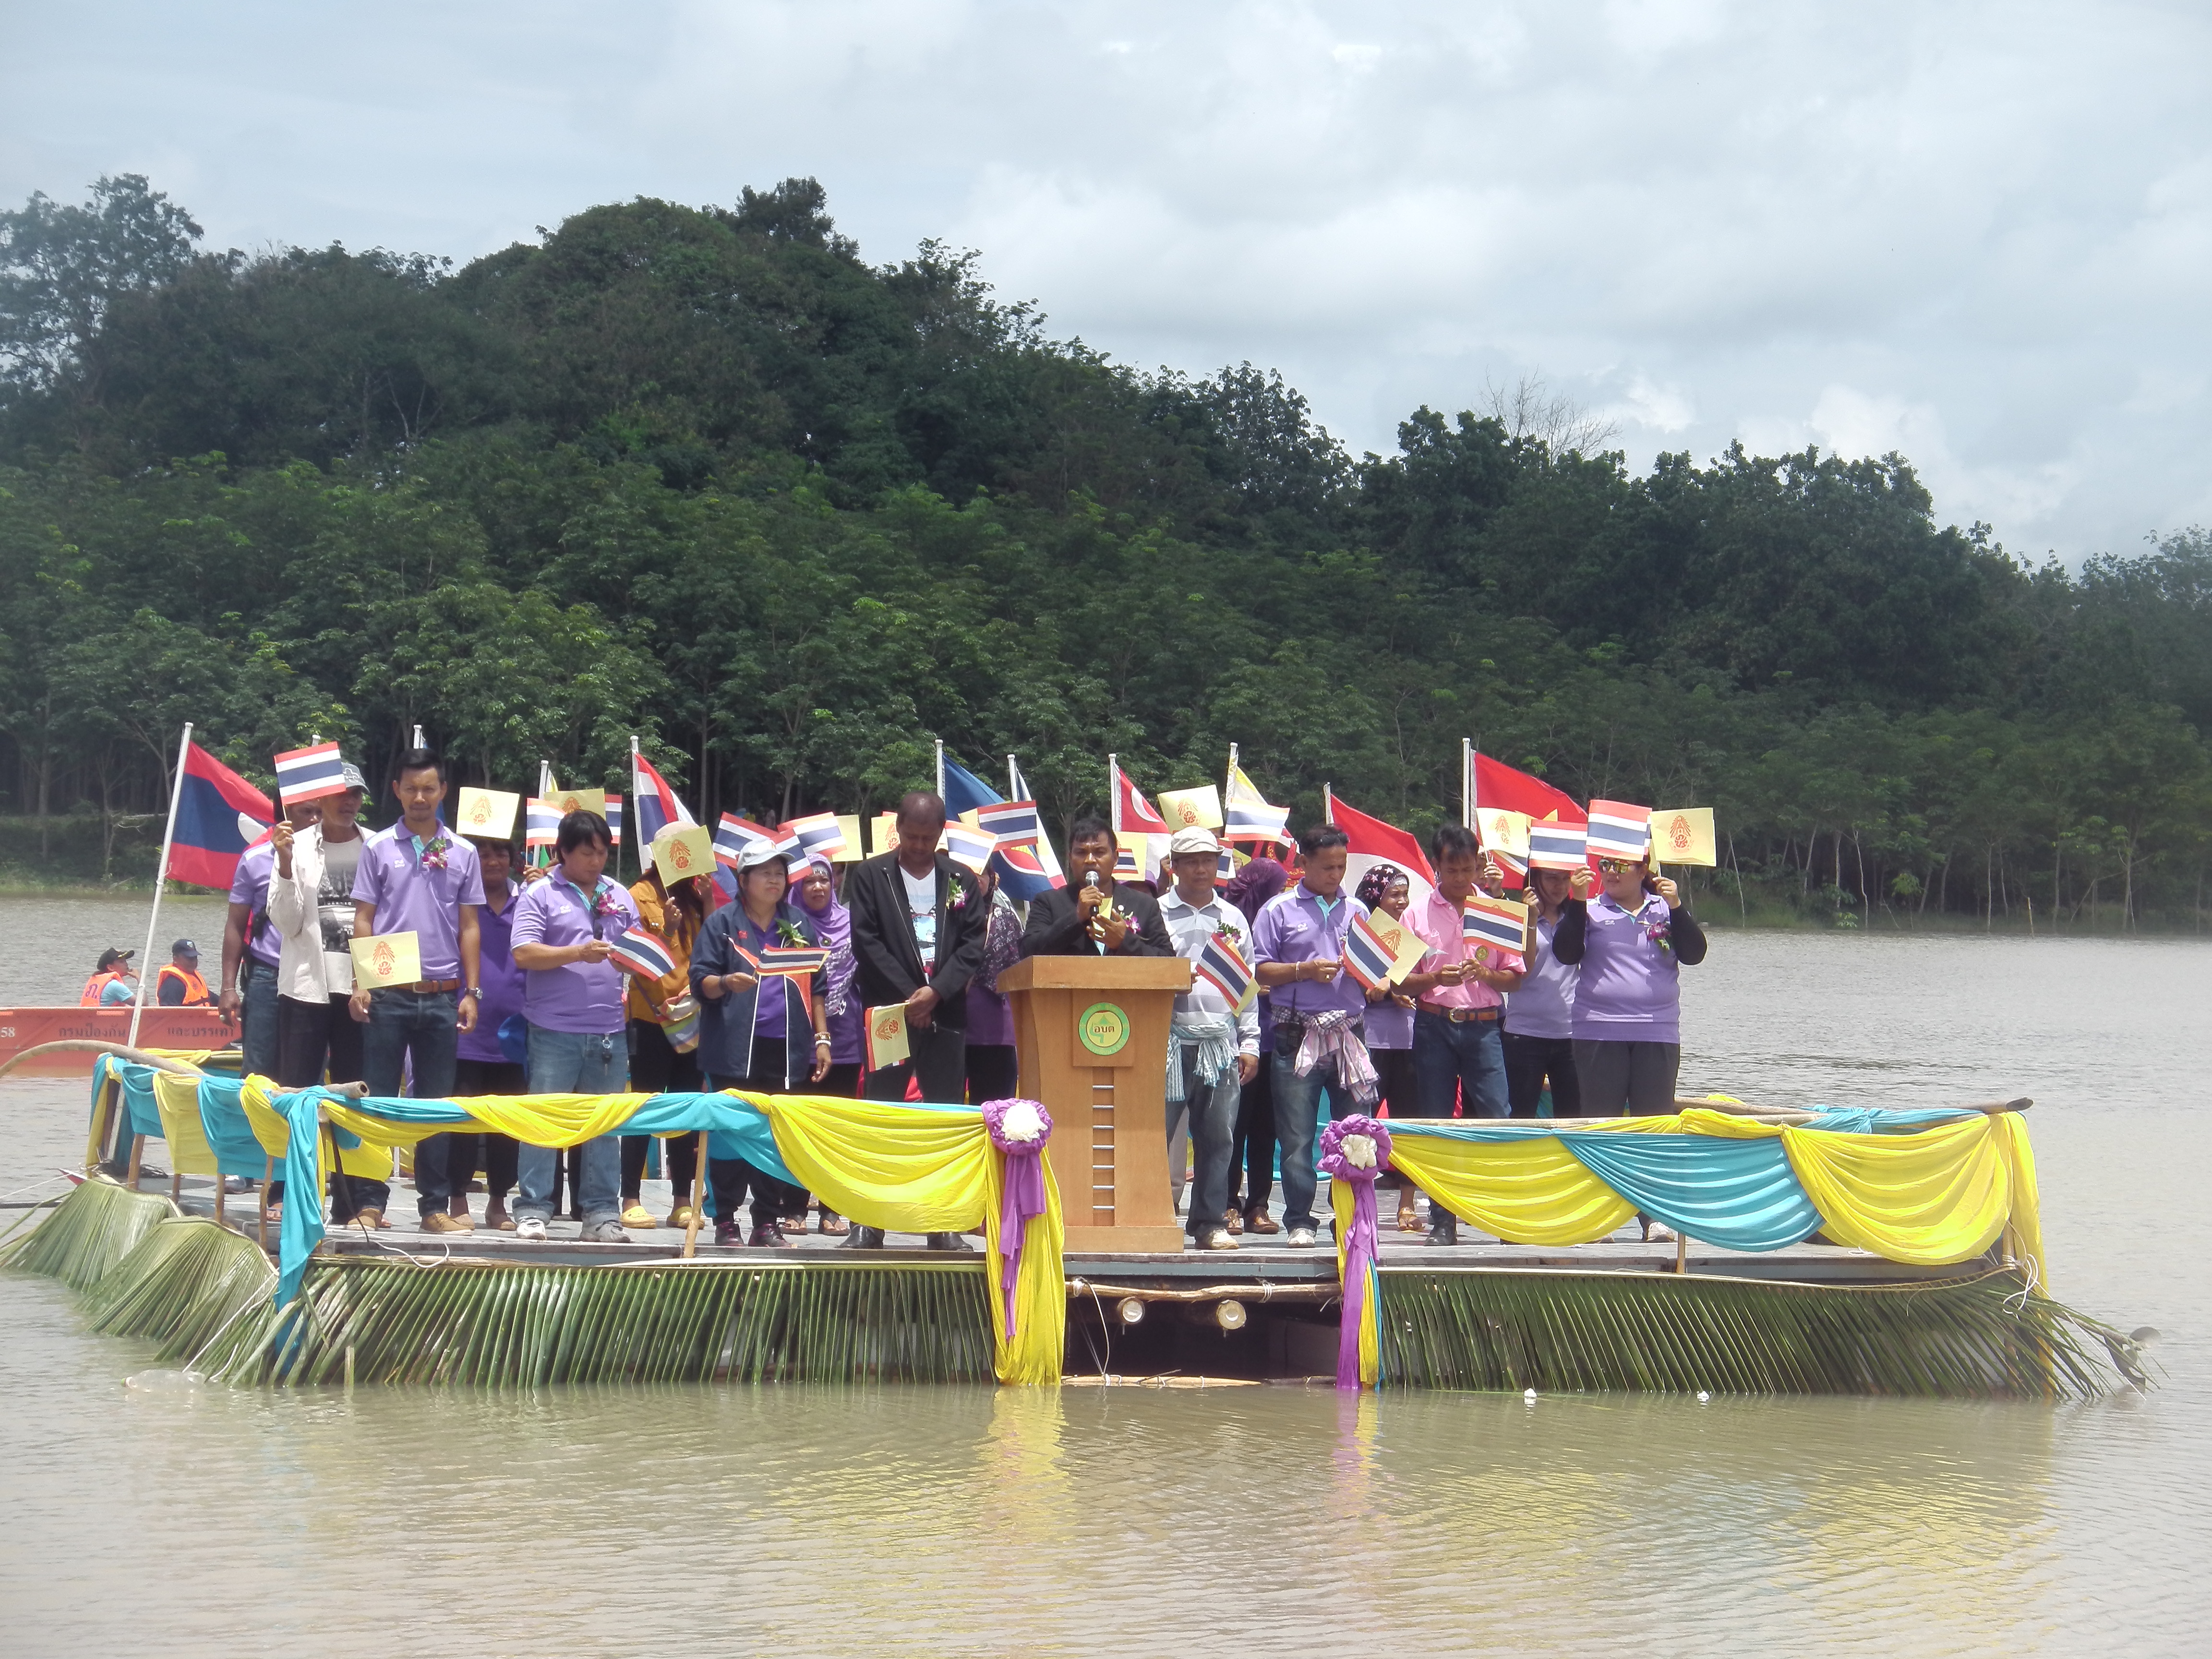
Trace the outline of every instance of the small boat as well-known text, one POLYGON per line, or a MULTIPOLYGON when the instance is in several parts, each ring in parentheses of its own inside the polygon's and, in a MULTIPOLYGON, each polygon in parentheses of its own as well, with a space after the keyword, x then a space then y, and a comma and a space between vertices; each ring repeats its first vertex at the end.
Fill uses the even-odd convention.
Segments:
MULTIPOLYGON (((58 1042, 89 1040, 119 1045, 130 1042, 131 1008, 42 1007, 0 1008, 0 1064, 37 1045, 58 1042)), ((221 1048, 235 1042, 239 1029, 214 1008, 155 1006, 148 1006, 141 1012, 137 1046, 140 1048, 198 1052, 221 1048)), ((89 1050, 36 1057, 22 1070, 46 1075, 88 1075, 94 1056, 89 1050)))

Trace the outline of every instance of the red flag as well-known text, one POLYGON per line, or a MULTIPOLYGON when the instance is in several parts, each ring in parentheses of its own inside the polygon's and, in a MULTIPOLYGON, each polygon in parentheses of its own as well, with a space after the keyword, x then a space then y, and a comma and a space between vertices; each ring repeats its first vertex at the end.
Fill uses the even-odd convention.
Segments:
POLYGON ((1477 751, 1474 755, 1474 801, 1479 809, 1501 809, 1524 813, 1535 821, 1556 815, 1556 821, 1565 824, 1580 824, 1588 821, 1584 810, 1568 794, 1530 775, 1510 767, 1477 751))
POLYGON ((1436 885, 1435 876, 1419 842, 1412 834, 1351 808, 1332 793, 1328 795, 1328 822, 1347 835, 1350 854, 1346 881, 1346 891, 1355 891, 1360 879, 1376 863, 1390 863, 1407 872, 1413 903, 1421 903, 1436 885))
POLYGON ((1166 836, 1173 834, 1171 827, 1131 781, 1117 763, 1109 761, 1113 786, 1113 805, 1112 825, 1117 836, 1127 834, 1153 834, 1166 836))

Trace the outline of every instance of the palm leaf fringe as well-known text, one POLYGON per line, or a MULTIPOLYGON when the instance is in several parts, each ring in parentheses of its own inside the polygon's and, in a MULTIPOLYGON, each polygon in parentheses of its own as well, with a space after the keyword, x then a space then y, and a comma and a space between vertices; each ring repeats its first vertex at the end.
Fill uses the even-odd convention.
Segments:
POLYGON ((811 1264, 803 1268, 743 1263, 631 1267, 452 1263, 427 1266, 344 1256, 315 1262, 295 1307, 236 1327, 201 1363, 209 1376, 243 1384, 315 1385, 339 1382, 492 1387, 619 1381, 648 1382, 744 1380, 990 1382, 995 1374, 985 1277, 977 1264, 940 1267, 811 1264))
POLYGON ((92 1177, 75 1188, 34 1230, 9 1243, 0 1253, 0 1265, 57 1278, 81 1293, 92 1290, 159 1224, 180 1213, 165 1195, 135 1193, 105 1177, 92 1177))
POLYGON ((92 1328, 109 1334, 150 1338, 161 1345, 161 1359, 195 1358, 211 1340, 270 1301, 278 1275, 266 1255, 252 1240, 201 1217, 161 1221, 88 1294, 85 1307, 92 1328))
POLYGON ((1830 1394, 1925 1398, 2087 1398, 2107 1392, 2118 1382, 2105 1358, 2130 1382, 2143 1384, 2140 1352, 2120 1333, 2026 1289, 2011 1273, 1903 1285, 1835 1287, 1658 1273, 1463 1273, 1385 1270, 1379 1275, 1378 1333, 1382 1386, 1441 1389, 1830 1394))

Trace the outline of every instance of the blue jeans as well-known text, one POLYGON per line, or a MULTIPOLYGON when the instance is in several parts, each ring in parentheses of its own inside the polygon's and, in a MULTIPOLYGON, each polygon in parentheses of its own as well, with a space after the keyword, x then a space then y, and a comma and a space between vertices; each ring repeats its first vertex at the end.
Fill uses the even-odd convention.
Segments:
POLYGON ((1294 1069, 1303 1033, 1296 1024, 1276 1025, 1271 1065, 1274 1121, 1285 1209, 1282 1224, 1286 1231, 1316 1227, 1314 1207, 1317 1185, 1316 1146, 1322 1095, 1327 1090, 1333 1102, 1350 1102, 1352 1092, 1340 1081, 1334 1059, 1322 1060, 1306 1076, 1299 1077, 1294 1069))
POLYGON ((1415 1012, 1413 1055, 1420 1117, 1449 1118, 1453 1115, 1455 1093, 1463 1097, 1464 1115, 1470 1118, 1504 1118, 1509 1115, 1509 1097, 1498 1020, 1455 1023, 1431 1012, 1415 1012))
MULTIPOLYGON (((416 1098, 444 1099, 453 1095, 457 1062, 457 994, 379 988, 371 993, 369 1019, 362 1033, 362 1073, 371 1096, 395 1098, 401 1093, 403 1063, 411 1059, 412 1094, 416 1098)), ((418 1145, 414 1162, 420 1214, 446 1210, 452 1190, 447 1170, 446 1137, 434 1135, 418 1145)))
MULTIPOLYGON (((1193 1175, 1186 1231, 1195 1239, 1224 1227, 1230 1196, 1230 1166, 1242 1090, 1238 1071, 1233 1066, 1212 1085, 1200 1082, 1196 1076, 1198 1050, 1194 1045, 1179 1049, 1185 1100, 1166 1103, 1166 1132, 1171 1149, 1178 1122, 1188 1114, 1190 1125, 1193 1175)), ((1171 1181, 1179 1181, 1181 1170, 1170 1170, 1171 1181)))
POLYGON ((278 1052, 277 1029, 277 971, 273 966, 249 959, 244 975, 241 999, 241 1059, 246 1075, 277 1076, 278 1052))
MULTIPOLYGON (((623 1091, 628 1082, 629 1058, 625 1032, 600 1035, 556 1031, 529 1026, 527 1073, 529 1094, 604 1094, 623 1091)), ((577 1147, 577 1188, 585 1228, 619 1218, 620 1137, 611 1134, 598 1136, 577 1147)), ((557 1159, 555 1149, 524 1145, 519 1150, 515 1217, 550 1220, 557 1159)))

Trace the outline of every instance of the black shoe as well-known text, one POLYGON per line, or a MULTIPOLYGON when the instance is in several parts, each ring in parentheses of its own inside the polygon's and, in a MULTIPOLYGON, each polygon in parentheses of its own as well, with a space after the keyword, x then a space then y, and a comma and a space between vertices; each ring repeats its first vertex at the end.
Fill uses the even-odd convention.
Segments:
POLYGON ((958 1232, 933 1232, 927 1236, 927 1246, 930 1250, 961 1253, 974 1253, 975 1248, 958 1232))
POLYGON ((841 1248, 854 1249, 881 1249, 884 1248, 884 1234, 883 1230, 854 1223, 841 1248))
POLYGON ((737 1247, 744 1242, 738 1225, 730 1222, 717 1220, 714 1225, 714 1242, 717 1246, 737 1247))
POLYGON ((1457 1246, 1455 1218, 1447 1215, 1444 1219, 1432 1222, 1425 1235, 1425 1243, 1432 1246, 1457 1246))

